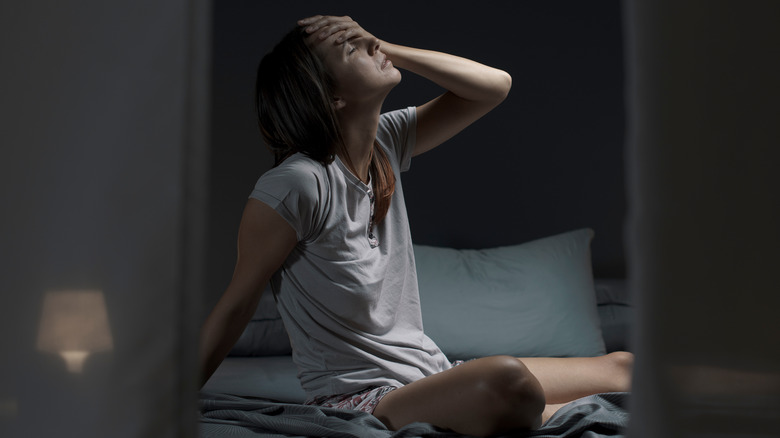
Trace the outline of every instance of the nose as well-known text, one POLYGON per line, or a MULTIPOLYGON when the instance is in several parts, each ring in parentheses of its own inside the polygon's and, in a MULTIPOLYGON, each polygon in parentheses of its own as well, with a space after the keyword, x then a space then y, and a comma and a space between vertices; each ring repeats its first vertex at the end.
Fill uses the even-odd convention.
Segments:
POLYGON ((369 39, 367 43, 368 45, 368 53, 371 57, 372 56, 378 51, 380 47, 380 40, 374 37, 369 39))

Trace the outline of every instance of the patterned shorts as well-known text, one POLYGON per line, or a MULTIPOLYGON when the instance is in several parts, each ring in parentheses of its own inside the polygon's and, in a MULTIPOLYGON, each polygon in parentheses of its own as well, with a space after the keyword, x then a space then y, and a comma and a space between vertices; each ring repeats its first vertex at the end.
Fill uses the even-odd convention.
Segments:
MULTIPOLYGON (((393 390, 398 388, 394 386, 376 386, 353 393, 345 394, 318 396, 303 403, 306 405, 314 405, 323 407, 361 411, 373 414, 374 410, 383 397, 393 390)), ((465 361, 457 360, 452 363, 453 367, 461 364, 465 361)))
POLYGON ((314 405, 323 407, 363 411, 372 414, 374 410, 383 397, 391 391, 398 388, 394 386, 379 386, 374 387, 354 393, 346 394, 320 396, 303 403, 306 405, 314 405))

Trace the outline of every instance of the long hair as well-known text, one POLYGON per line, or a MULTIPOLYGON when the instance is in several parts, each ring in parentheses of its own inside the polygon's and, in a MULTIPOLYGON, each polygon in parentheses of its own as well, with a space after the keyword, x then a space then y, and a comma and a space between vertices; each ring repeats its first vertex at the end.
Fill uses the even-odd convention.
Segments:
MULTIPOLYGON (((256 105, 260 130, 266 144, 274 155, 274 168, 288 157, 299 152, 324 165, 330 164, 338 152, 352 172, 356 172, 345 145, 334 107, 334 82, 320 59, 308 46, 305 40, 306 34, 302 27, 295 27, 259 63, 256 82, 256 105)), ((395 177, 389 160, 383 149, 375 142, 370 165, 375 195, 374 221, 377 225, 382 222, 389 208, 395 184, 395 177)))

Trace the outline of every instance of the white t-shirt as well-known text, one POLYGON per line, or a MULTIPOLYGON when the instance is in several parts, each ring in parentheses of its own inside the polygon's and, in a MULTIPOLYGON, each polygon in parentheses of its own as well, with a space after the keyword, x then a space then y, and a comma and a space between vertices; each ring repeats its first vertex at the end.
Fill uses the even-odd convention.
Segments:
POLYGON ((299 242, 271 281, 278 307, 289 335, 302 386, 309 398, 324 395, 346 394, 374 386, 400 386, 449 368, 450 364, 438 347, 424 334, 412 243, 399 172, 409 168, 415 142, 416 109, 411 107, 381 115, 377 133, 377 142, 386 152, 394 170, 396 183, 390 207, 382 224, 372 227, 379 246, 371 246, 369 187, 352 174, 339 157, 327 167, 301 154, 293 155, 259 179, 251 196, 274 208, 295 230, 299 242))

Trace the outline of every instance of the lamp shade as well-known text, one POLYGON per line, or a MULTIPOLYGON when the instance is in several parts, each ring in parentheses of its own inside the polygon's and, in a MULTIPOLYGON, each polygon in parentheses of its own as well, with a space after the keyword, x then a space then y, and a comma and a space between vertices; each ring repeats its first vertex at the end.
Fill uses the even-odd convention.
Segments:
POLYGON ((45 296, 37 343, 37 348, 42 351, 60 353, 67 362, 70 371, 79 372, 85 359, 90 353, 111 350, 113 345, 103 293, 97 290, 70 290, 47 292, 45 296))

